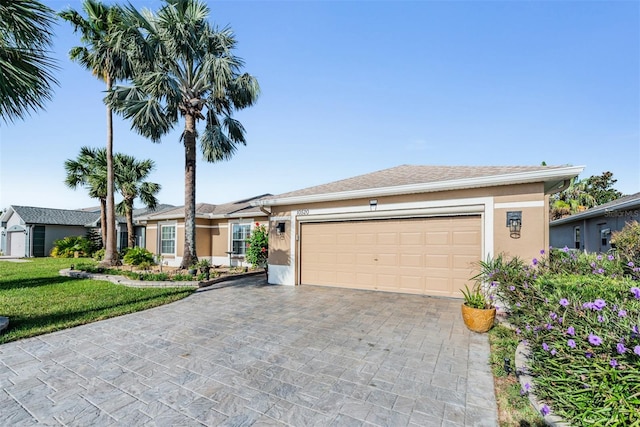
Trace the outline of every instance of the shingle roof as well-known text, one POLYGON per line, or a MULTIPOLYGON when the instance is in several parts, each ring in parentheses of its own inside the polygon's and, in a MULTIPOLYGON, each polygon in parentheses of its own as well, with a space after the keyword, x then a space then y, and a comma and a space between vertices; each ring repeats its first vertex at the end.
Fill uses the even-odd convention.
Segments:
POLYGON ((618 208, 629 209, 636 207, 640 207, 640 192, 630 195, 624 196, 613 201, 588 209, 579 213, 555 220, 550 222, 550 225, 557 225, 587 218, 596 217, 615 210, 618 208))
POLYGON ((279 199, 283 198, 304 196, 389 187, 451 181, 456 180, 513 174, 526 172, 545 171, 555 169, 565 168, 567 166, 444 166, 422 165, 403 165, 383 170, 325 184, 277 195, 266 199, 275 198, 279 199))
POLYGON ((58 209, 12 205, 11 209, 22 218, 23 221, 28 224, 41 224, 62 225, 83 226, 94 222, 100 218, 100 213, 71 210, 58 209))
MULTIPOLYGON (((269 196, 271 194, 264 194, 258 196, 218 205, 203 203, 196 204, 196 216, 201 217, 207 217, 221 215, 258 214, 263 214, 258 207, 250 206, 252 201, 269 196)), ((163 211, 146 215, 141 215, 136 219, 143 219, 152 220, 162 218, 180 218, 184 217, 184 206, 178 206, 163 211)))

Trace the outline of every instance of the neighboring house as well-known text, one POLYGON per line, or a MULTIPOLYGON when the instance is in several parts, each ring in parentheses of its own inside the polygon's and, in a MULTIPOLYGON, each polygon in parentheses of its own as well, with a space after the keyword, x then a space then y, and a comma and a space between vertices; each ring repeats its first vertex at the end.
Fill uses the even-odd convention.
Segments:
POLYGON ((56 209, 11 205, 1 217, 0 248, 4 255, 16 257, 41 257, 48 256, 53 246, 54 241, 69 236, 86 236, 88 231, 101 218, 99 213, 74 210, 56 209))
MULTIPOLYGON (((41 257, 48 256, 52 249, 55 241, 70 236, 86 236, 90 229, 100 230, 100 207, 75 210, 58 209, 11 205, 0 218, 0 250, 4 255, 18 257, 41 257)), ((125 217, 117 217, 117 250, 127 246, 127 231, 125 217)), ((137 246, 145 247, 145 231, 143 226, 135 228, 137 246)), ((137 215, 149 214, 149 209, 134 209, 134 222, 137 215)), ((160 212, 165 209, 175 208, 171 205, 159 205, 154 212, 160 212)))
POLYGON ((640 192, 632 195, 625 196, 613 201, 564 218, 555 220, 550 223, 550 244, 554 247, 577 249, 589 252, 605 252, 611 249, 611 234, 622 229, 629 221, 640 221, 640 192))
MULTIPOLYGON (((213 265, 223 265, 242 266, 247 265, 244 259, 249 237, 256 223, 268 223, 268 216, 258 207, 252 206, 251 202, 270 195, 262 195, 254 197, 220 205, 201 203, 196 205, 196 253, 199 259, 209 259, 213 265)), ((170 266, 180 266, 184 249, 184 227, 185 221, 184 206, 157 213, 153 213, 137 217, 136 221, 138 225, 146 227, 146 248, 153 253, 161 256, 164 263, 170 266)))
POLYGON ((530 260, 549 245, 549 195, 567 187, 571 179, 583 172, 584 166, 520 166, 506 167, 420 166, 405 165, 259 200, 253 203, 270 212, 269 241, 269 283, 291 285, 308 284, 453 297, 461 297, 459 289, 470 282, 475 263, 500 252, 530 260))

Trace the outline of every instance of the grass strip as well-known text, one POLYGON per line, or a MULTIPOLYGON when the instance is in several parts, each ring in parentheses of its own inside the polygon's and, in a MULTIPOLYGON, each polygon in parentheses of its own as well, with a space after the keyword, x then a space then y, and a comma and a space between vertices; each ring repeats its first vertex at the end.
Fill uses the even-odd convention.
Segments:
POLYGON ((10 318, 9 328, 0 335, 0 344, 143 310, 169 303, 184 298, 195 291, 190 288, 134 288, 97 280, 62 277, 58 272, 77 260, 46 258, 35 258, 22 262, 0 261, 0 315, 10 318))

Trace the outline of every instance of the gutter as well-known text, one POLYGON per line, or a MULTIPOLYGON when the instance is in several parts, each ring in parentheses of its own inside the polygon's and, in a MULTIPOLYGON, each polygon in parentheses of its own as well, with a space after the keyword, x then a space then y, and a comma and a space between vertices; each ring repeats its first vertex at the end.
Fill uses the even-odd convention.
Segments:
POLYGON ((563 180, 563 185, 572 178, 578 175, 584 170, 585 166, 570 166, 572 167, 557 168, 549 170, 539 170, 531 172, 523 172, 511 174, 489 176, 474 178, 467 178, 445 181, 413 184, 390 187, 385 187, 337 192, 266 199, 262 199, 251 203, 252 206, 269 206, 308 203, 376 197, 455 190, 462 189, 539 182, 548 182, 554 179, 563 180))
POLYGON ((550 222, 550 225, 557 225, 572 222, 577 220, 591 218, 600 215, 619 210, 630 208, 640 208, 640 199, 633 200, 622 203, 615 205, 611 205, 603 207, 599 206, 594 207, 586 211, 555 220, 550 222))

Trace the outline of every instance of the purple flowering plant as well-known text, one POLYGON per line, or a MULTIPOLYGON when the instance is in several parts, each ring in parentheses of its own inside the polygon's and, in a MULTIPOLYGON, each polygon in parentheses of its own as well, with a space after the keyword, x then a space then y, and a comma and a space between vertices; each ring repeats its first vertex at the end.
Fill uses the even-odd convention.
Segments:
MULTIPOLYGON (((614 254, 600 256, 553 249, 538 257, 536 264, 522 265, 519 272, 507 271, 494 271, 492 276, 498 284, 496 291, 497 296, 507 307, 508 321, 519 330, 518 339, 527 342, 530 352, 530 371, 534 379, 537 396, 562 417, 573 425, 607 424, 612 416, 623 421, 624 425, 640 424, 640 412, 631 390, 637 390, 637 379, 640 374, 640 287, 634 278, 623 271, 623 262, 614 254), (608 407, 608 412, 599 419, 595 414, 600 407, 608 407), (622 395, 608 392, 615 387, 622 395)), ((503 256, 498 267, 508 265, 510 260, 503 256)))

